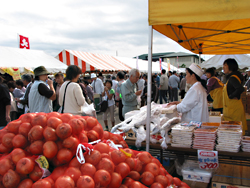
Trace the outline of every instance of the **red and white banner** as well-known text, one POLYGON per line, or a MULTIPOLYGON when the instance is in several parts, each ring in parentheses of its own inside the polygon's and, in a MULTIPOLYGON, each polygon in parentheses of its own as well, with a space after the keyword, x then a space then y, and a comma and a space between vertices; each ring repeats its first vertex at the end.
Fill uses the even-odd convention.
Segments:
POLYGON ((21 35, 19 35, 19 48, 26 49, 30 49, 30 46, 28 37, 25 37, 21 35))

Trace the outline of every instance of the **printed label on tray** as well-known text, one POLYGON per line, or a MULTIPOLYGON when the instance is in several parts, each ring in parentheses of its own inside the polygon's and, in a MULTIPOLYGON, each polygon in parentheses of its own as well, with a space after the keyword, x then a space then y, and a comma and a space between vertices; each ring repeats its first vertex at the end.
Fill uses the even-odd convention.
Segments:
POLYGON ((216 151, 210 151, 202 150, 198 150, 198 160, 200 169, 214 169, 218 168, 219 164, 218 159, 218 152, 216 151))

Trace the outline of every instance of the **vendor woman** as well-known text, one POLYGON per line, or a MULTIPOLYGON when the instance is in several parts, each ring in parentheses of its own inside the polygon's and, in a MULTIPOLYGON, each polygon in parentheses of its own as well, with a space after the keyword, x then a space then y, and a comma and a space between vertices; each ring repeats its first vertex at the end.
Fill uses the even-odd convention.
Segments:
POLYGON ((229 121, 241 121, 243 126, 243 134, 244 136, 246 129, 247 131, 247 126, 244 107, 243 106, 241 98, 241 94, 244 92, 244 88, 242 85, 243 80, 243 76, 241 74, 238 70, 238 64, 235 59, 233 59, 229 58, 224 61, 223 66, 223 70, 224 72, 227 76, 227 82, 223 90, 223 112, 224 120, 229 121))
POLYGON ((181 113, 182 113, 182 121, 186 122, 195 121, 204 122, 208 122, 209 116, 208 111, 207 98, 207 94, 205 89, 202 85, 200 81, 202 79, 200 78, 203 74, 203 73, 202 69, 197 65, 198 64, 192 63, 190 67, 186 69, 186 83, 192 85, 186 94, 181 103, 177 101, 169 103, 169 105, 177 105, 177 109, 176 110, 181 113))

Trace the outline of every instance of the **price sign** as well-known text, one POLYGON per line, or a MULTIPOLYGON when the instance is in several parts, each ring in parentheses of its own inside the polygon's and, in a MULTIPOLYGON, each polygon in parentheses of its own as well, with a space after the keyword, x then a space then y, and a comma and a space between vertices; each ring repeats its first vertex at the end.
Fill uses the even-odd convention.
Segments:
POLYGON ((218 159, 218 151, 212 151, 202 150, 198 150, 198 160, 200 169, 214 169, 218 168, 219 164, 218 159))

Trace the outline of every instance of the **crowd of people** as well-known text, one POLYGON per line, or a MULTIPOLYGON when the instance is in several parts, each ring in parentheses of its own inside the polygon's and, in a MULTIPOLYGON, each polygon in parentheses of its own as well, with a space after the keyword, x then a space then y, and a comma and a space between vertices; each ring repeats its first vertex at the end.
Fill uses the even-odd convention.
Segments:
MULTIPOLYGON (((110 118, 111 126, 115 126, 115 110, 117 107, 120 121, 123 121, 126 113, 139 108, 147 104, 147 88, 148 76, 136 69, 132 69, 128 72, 121 71, 116 73, 106 75, 93 73, 83 78, 81 69, 75 65, 70 65, 66 71, 66 76, 60 72, 56 73, 53 78, 47 76, 50 74, 45 67, 41 66, 34 69, 34 77, 30 74, 23 74, 21 80, 10 81, 5 84, 3 78, 0 76, 0 126, 4 127, 9 121, 17 119, 20 115, 30 112, 49 112, 56 111, 64 113, 71 113, 75 115, 83 115, 82 106, 86 103, 95 103, 94 99, 98 97, 99 103, 105 100, 109 103, 103 115, 103 119, 106 129, 109 130, 108 119, 108 115, 110 118)), ((207 101, 213 102, 213 110, 223 112, 225 118, 231 120, 242 120, 243 124, 245 114, 242 108, 242 103, 240 100, 240 94, 244 91, 243 82, 249 90, 250 88, 250 82, 248 78, 250 74, 248 70, 248 77, 244 77, 238 70, 238 63, 233 59, 229 59, 224 62, 223 69, 226 76, 226 83, 217 73, 215 68, 210 68, 205 71, 195 64, 186 69, 186 73, 180 73, 162 70, 160 74, 153 74, 152 78, 151 93, 151 102, 163 104, 163 102, 177 105, 177 111, 183 113, 182 117, 183 121, 197 120, 198 121, 208 121, 207 101), (178 99, 182 99, 181 103, 178 99)))

